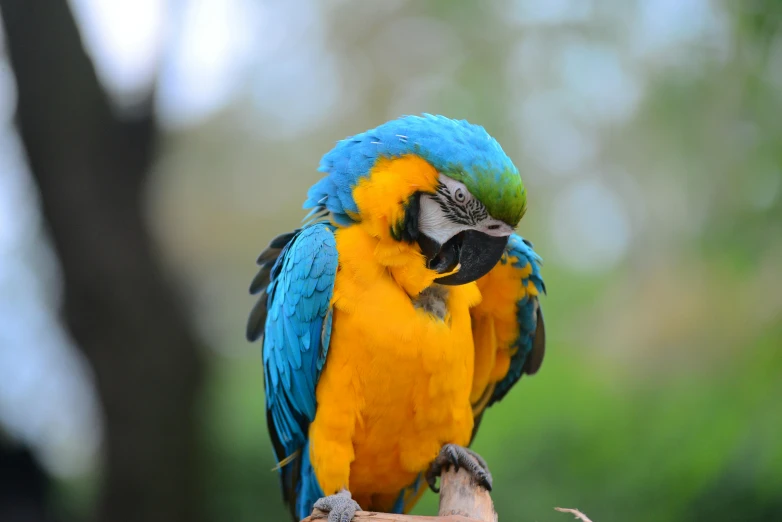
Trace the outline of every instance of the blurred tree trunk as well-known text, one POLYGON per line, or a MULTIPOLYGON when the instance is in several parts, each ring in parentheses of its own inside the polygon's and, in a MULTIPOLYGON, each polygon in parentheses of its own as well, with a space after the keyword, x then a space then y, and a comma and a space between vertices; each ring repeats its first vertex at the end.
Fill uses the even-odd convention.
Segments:
POLYGON ((158 135, 150 95, 132 120, 119 117, 112 109, 83 46, 67 1, 0 0, 8 51, 18 87, 17 121, 33 175, 40 191, 43 212, 64 276, 64 313, 68 328, 94 369, 105 421, 105 462, 103 487, 97 514, 98 520, 109 522, 184 522, 200 519, 194 403, 202 372, 197 339, 189 328, 184 311, 163 272, 144 221, 144 187, 158 135))
POLYGON ((55 522, 48 512, 47 501, 51 487, 51 480, 28 448, 8 441, 0 429, 0 521, 7 522, 55 522))

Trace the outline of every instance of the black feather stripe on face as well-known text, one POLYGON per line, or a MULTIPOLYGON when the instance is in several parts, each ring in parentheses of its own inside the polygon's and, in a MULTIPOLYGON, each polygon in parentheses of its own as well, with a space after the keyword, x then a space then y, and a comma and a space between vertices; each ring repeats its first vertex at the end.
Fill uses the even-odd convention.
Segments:
POLYGON ((481 222, 489 217, 488 212, 485 206, 475 199, 472 199, 467 202, 468 211, 472 218, 477 222, 481 222))
POLYGON ((405 213, 402 221, 392 225, 390 232, 393 238, 398 241, 403 241, 411 243, 417 240, 419 236, 419 225, 420 203, 421 192, 415 192, 404 204, 405 213))
POLYGON ((489 217, 487 209, 481 202, 473 197, 462 203, 457 202, 451 194, 449 190, 444 184, 439 183, 432 198, 437 202, 447 219, 457 224, 472 227, 489 217))

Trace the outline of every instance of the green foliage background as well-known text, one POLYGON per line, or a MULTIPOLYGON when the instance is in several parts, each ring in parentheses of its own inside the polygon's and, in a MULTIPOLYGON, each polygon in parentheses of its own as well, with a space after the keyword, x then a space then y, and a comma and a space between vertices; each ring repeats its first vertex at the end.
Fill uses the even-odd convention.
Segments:
MULTIPOLYGON (((306 189, 317 179, 316 162, 337 140, 403 113, 436 112, 482 124, 497 138, 522 172, 528 191, 528 211, 519 228, 543 256, 548 295, 543 301, 549 336, 547 356, 540 373, 522 383, 486 416, 474 447, 488 459, 496 479, 494 497, 501 520, 567 520, 552 507, 578 507, 596 521, 775 520, 782 511, 782 155, 782 3, 685 1, 677 20, 690 17, 684 37, 674 33, 648 53, 635 46, 644 2, 613 1, 574 3, 556 18, 518 18, 521 2, 390 2, 382 8, 348 0, 317 9, 328 51, 338 62, 342 93, 319 121, 296 133, 277 133, 277 120, 255 107, 249 92, 198 126, 168 130, 150 195, 150 221, 155 224, 162 251, 191 293, 193 317, 211 345, 209 381, 202 400, 203 456, 210 520, 228 521, 285 520, 264 421, 260 348, 243 341, 243 322, 252 302, 245 289, 254 272, 253 259, 271 237, 297 226, 306 189), (569 225, 601 209, 569 208, 575 218, 562 218, 560 197, 576 184, 596 182, 611 192, 629 231, 620 255, 592 264, 567 247, 569 225), (559 49, 566 47, 611 55, 637 88, 637 101, 619 117, 605 118, 616 105, 597 107, 570 94, 555 67, 559 49), (597 144, 595 153, 565 173, 551 172, 528 147, 536 128, 520 124, 526 102, 552 96, 580 135, 597 144), (415 20, 422 55, 403 40, 415 20), (439 34, 446 47, 426 44, 427 34, 439 34)), ((76 511, 90 496, 90 477, 62 483, 62 506, 76 511)), ((586 60, 576 74, 600 90, 607 79, 586 60)), ((437 499, 429 492, 415 513, 434 514, 437 499)), ((675 2, 649 2, 653 9, 676 9, 675 2)), ((588 233, 596 242, 611 231, 597 227, 588 233)), ((556 151, 560 136, 548 133, 556 151)), ((561 141, 563 155, 573 142, 561 141)), ((287 60, 284 47, 276 59, 287 60)))

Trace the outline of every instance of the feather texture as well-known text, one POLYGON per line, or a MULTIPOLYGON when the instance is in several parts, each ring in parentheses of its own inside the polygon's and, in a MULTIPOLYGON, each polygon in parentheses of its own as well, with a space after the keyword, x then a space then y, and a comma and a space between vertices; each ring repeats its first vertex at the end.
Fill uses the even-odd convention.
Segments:
POLYGON ((261 293, 258 303, 251 313, 248 323, 248 338, 257 340, 263 328, 263 360, 266 395, 267 419, 278 463, 283 463, 279 469, 285 496, 295 517, 300 517, 296 503, 305 502, 309 505, 322 495, 309 460, 307 441, 308 428, 315 416, 316 403, 315 390, 327 355, 331 331, 330 305, 338 263, 338 258, 332 226, 322 223, 317 223, 275 238, 259 258, 261 269, 251 286, 251 291, 261 293), (268 280, 268 284, 263 290, 263 283, 268 280))
POLYGON ((541 258, 534 252, 531 243, 515 234, 510 237, 507 250, 510 263, 522 274, 528 274, 521 277, 521 284, 526 288, 526 296, 516 303, 516 313, 519 329, 517 338, 511 348, 511 359, 507 374, 497 384, 488 406, 502 399, 521 377, 525 373, 531 375, 537 372, 542 362, 545 351, 545 331, 542 312, 539 302, 539 295, 547 292, 540 271, 541 258))
POLYGON ((423 159, 439 172, 464 183, 472 193, 485 205, 492 216, 514 226, 519 222, 526 208, 526 193, 517 169, 496 140, 489 135, 483 127, 437 115, 424 114, 423 116, 407 116, 384 123, 376 128, 340 141, 333 149, 322 158, 319 169, 328 175, 311 187, 303 208, 328 211, 336 223, 344 227, 359 220, 359 208, 352 192, 362 179, 366 178, 379 160, 415 156, 423 159))
POLYGON ((511 234, 503 258, 489 273, 477 282, 483 298, 482 302, 472 310, 473 333, 475 345, 476 360, 471 399, 476 420, 487 407, 502 399, 524 373, 534 374, 541 365, 545 349, 545 334, 538 296, 546 291, 540 272, 541 259, 534 251, 531 244, 516 234, 511 234))
POLYGON ((545 290, 539 271, 540 259, 527 241, 512 234, 501 262, 478 282, 451 287, 442 296, 429 294, 438 274, 428 268, 416 240, 422 194, 435 193, 441 174, 462 182, 492 216, 514 227, 525 211, 526 197, 518 172, 497 142, 480 127, 440 116, 404 117, 340 142, 321 161, 320 170, 328 174, 310 189, 304 207, 311 209, 301 229, 275 238, 258 258, 259 271, 249 288, 259 298, 248 319, 247 338, 262 341, 267 421, 277 459, 284 497, 295 520, 305 517, 317 499, 347 486, 363 508, 398 511, 409 509, 426 487, 420 477, 445 442, 467 445, 477 429, 486 407, 503 398, 524 373, 532 374, 540 367, 545 349, 544 327, 537 296, 545 290))

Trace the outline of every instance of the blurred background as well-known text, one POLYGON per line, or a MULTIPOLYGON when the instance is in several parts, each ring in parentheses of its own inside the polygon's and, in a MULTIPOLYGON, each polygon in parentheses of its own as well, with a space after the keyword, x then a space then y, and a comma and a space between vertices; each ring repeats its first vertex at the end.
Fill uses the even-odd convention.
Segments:
MULTIPOLYGON (((550 342, 544 367, 487 414, 475 445, 493 467, 496 507, 503 521, 568 521, 553 506, 578 507, 596 521, 779 520, 782 501, 782 4, 773 0, 499 0, 494 2, 306 0, 81 0, 63 1, 0 0, 0 521, 285 521, 264 416, 260 347, 243 340, 255 257, 273 236, 296 227, 320 157, 340 139, 404 114, 439 113, 484 125, 515 161, 529 190, 529 211, 518 229, 542 254, 549 295, 543 300, 550 342)), ((429 492, 415 513, 434 514, 438 498, 429 492)))

